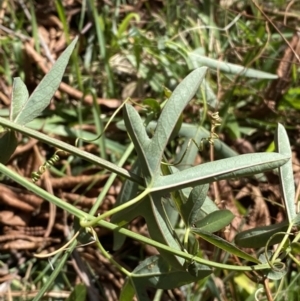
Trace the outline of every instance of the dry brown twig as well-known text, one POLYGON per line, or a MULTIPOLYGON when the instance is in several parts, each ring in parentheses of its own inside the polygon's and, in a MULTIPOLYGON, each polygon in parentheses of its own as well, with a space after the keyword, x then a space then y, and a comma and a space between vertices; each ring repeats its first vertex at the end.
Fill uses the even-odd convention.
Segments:
MULTIPOLYGON (((79 91, 79 90, 74 88, 67 84, 62 82, 60 85, 59 90, 63 92, 68 94, 71 97, 77 99, 83 99, 84 103, 91 105, 93 104, 93 99, 92 95, 88 95, 84 96, 83 92, 79 91)), ((49 67, 45 66, 45 60, 41 55, 37 53, 31 45, 31 44, 27 42, 24 47, 25 51, 30 58, 38 65, 45 74, 49 71, 49 67)), ((103 105, 108 107, 111 108, 116 108, 120 106, 121 102, 120 100, 116 99, 109 99, 97 98, 96 100, 99 105, 103 105)), ((56 97, 61 98, 59 92, 56 92, 55 95, 56 97)))

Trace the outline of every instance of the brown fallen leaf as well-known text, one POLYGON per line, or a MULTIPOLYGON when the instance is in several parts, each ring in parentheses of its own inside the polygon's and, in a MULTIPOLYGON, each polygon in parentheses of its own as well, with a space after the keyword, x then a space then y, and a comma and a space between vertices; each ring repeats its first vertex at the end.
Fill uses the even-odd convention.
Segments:
POLYGON ((43 201, 41 198, 17 188, 0 184, 0 201, 5 204, 17 209, 21 211, 30 212, 37 210, 39 208, 43 201))
POLYGON ((17 235, 15 236, 0 236, 0 250, 33 250, 38 249, 38 248, 47 246, 53 243, 59 243, 60 239, 56 238, 34 237, 23 235, 17 235))
POLYGON ((17 214, 12 211, 7 210, 3 210, 1 211, 0 212, 0 223, 2 224, 14 226, 23 226, 27 225, 28 222, 30 217, 29 218, 28 214, 20 213, 17 214))

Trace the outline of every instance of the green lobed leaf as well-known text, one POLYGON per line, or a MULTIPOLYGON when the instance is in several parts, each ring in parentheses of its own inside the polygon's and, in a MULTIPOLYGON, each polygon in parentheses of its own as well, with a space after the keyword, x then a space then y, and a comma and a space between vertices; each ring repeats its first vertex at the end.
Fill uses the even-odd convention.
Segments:
MULTIPOLYGON (((145 218, 150 236, 154 240, 169 246, 177 250, 183 250, 179 243, 176 239, 175 231, 169 226, 171 226, 168 220, 170 218, 166 215, 166 211, 164 207, 168 205, 168 203, 163 204, 163 199, 160 194, 156 194, 146 198, 143 202, 143 206, 140 207, 140 214, 145 218)), ((159 250, 160 253, 167 262, 175 268, 179 270, 183 269, 184 261, 186 261, 182 258, 170 253, 163 250, 159 250)))
MULTIPOLYGON (((185 123, 182 123, 181 127, 178 133, 178 136, 182 136, 188 138, 194 138, 198 145, 200 144, 202 138, 207 138, 210 136, 210 132, 203 127, 185 123), (196 140, 195 137, 199 137, 196 140)), ((214 140, 214 150, 217 156, 221 158, 233 157, 239 154, 233 150, 223 142, 217 139, 218 140, 214 140)), ((188 155, 190 150, 197 153, 198 151, 197 146, 192 143, 190 143, 190 146, 180 165, 178 167, 180 170, 182 165, 183 166, 185 161, 186 155, 188 155)), ((151 121, 147 126, 147 133, 154 133, 157 123, 156 121, 151 121)), ((126 130, 125 126, 124 121, 117 122, 117 127, 122 130, 126 130)), ((182 154, 183 154, 186 149, 186 147, 182 150, 182 154)), ((179 154, 178 159, 182 158, 182 155, 179 154)), ((190 142, 188 141, 186 141, 186 145, 190 142)), ((188 156, 187 158, 186 160, 188 160, 188 156)))
POLYGON ((200 230, 201 229, 191 229, 191 231, 195 233, 205 240, 217 247, 231 254, 235 255, 248 261, 260 264, 260 261, 254 257, 236 247, 236 246, 232 244, 220 237, 208 232, 200 230))
POLYGON ((24 125, 31 121, 42 113, 44 109, 48 106, 54 94, 58 88, 61 82, 63 76, 70 57, 77 42, 78 38, 77 36, 61 55, 52 67, 50 71, 47 73, 31 95, 27 100, 27 101, 23 103, 21 108, 18 106, 19 113, 15 117, 14 121, 20 125, 24 125))
POLYGON ((14 152, 18 144, 18 141, 15 132, 11 130, 4 130, 4 132, 0 134, 2 135, 0 138, 0 163, 5 164, 8 162, 11 156, 14 152))
MULTIPOLYGON (((292 161, 291 159, 286 163, 279 167, 279 171, 280 183, 282 194, 287 214, 288 221, 290 222, 296 217, 295 202, 295 188, 294 177, 293 172, 292 161)), ((276 149, 280 154, 288 156, 292 156, 291 148, 288 136, 284 126, 278 123, 276 134, 275 145, 276 145, 276 149)))
MULTIPOLYGON (((144 199, 134 206, 131 206, 112 216, 111 221, 121 227, 127 224, 136 217, 141 216, 145 218, 150 236, 152 239, 165 244, 177 250, 182 250, 174 236, 174 230, 170 228, 172 221, 168 220, 173 218, 166 215, 169 211, 168 209, 169 203, 164 201, 159 194, 154 195, 155 201, 152 200, 151 196, 144 199)), ((163 250, 159 250, 160 254, 172 265, 178 269, 183 269, 184 259, 183 259, 163 250)), ((122 192, 122 197, 123 201, 132 199, 132 195, 137 187, 136 184, 132 184, 128 183, 122 192)), ((119 248, 123 243, 125 238, 124 235, 116 233, 114 235, 114 249, 119 248)), ((173 211, 177 212, 172 208, 173 211)))
MULTIPOLYGON (((128 207, 119 212, 111 216, 110 222, 118 225, 121 227, 126 225, 138 216, 140 211, 139 207, 143 203, 141 202, 133 206, 128 207)), ((139 190, 139 184, 128 179, 123 183, 120 193, 118 195, 115 206, 116 207, 125 203, 129 201, 134 198, 137 194, 139 190)), ((119 250, 125 241, 126 236, 114 230, 113 235, 113 250, 119 250)), ((131 171, 134 173, 139 175, 141 170, 140 165, 137 159, 132 166, 131 171)))
MULTIPOLYGON (((177 211, 177 213, 181 212, 181 208, 184 203, 185 201, 186 203, 187 198, 186 198, 181 190, 177 190, 170 193, 170 198, 175 206, 177 211)), ((178 172, 178 169, 174 166, 167 165, 165 164, 161 164, 161 171, 163 175, 167 175, 172 174, 178 172)))
POLYGON ((124 107, 124 119, 126 128, 130 136, 138 154, 138 157, 143 167, 143 172, 146 177, 151 178, 155 175, 159 174, 160 170, 160 166, 164 150, 176 126, 181 128, 181 124, 180 120, 182 112, 187 104, 195 94, 205 75, 207 68, 198 68, 189 74, 176 88, 166 103, 157 122, 153 138, 150 140, 147 134, 141 118, 131 105, 126 104, 124 107))
POLYGON ((163 196, 163 201, 164 209, 165 213, 168 218, 168 222, 170 223, 172 229, 178 224, 179 216, 180 218, 177 208, 175 208, 172 197, 168 194, 163 196))
POLYGON ((296 256, 300 254, 300 243, 298 242, 292 242, 290 246, 292 254, 296 256))
POLYGON ((170 192, 176 189, 180 189, 191 186, 191 187, 224 179, 245 177, 265 171, 274 169, 286 163, 291 157, 275 153, 255 153, 253 154, 245 154, 230 158, 228 158, 206 163, 183 170, 175 174, 164 176, 159 176, 155 177, 152 187, 152 191, 157 191, 170 192))
MULTIPOLYGON (((196 224, 197 229, 201 231, 203 230, 210 233, 216 232, 222 229, 228 225, 230 224, 234 217, 233 213, 226 209, 225 210, 221 210, 215 211, 209 214, 199 221, 196 224)), ((193 229, 194 233, 195 229, 193 229)))
POLYGON ((20 77, 16 77, 18 78, 14 78, 13 84, 13 88, 11 100, 10 111, 10 121, 14 121, 19 113, 20 113, 26 102, 28 100, 29 94, 26 86, 20 77))
POLYGON ((80 283, 76 285, 70 295, 66 300, 67 301, 85 301, 87 297, 87 290, 85 285, 80 283))
POLYGON ((300 221, 300 214, 299 212, 293 220, 292 219, 292 224, 298 227, 299 229, 300 221))
POLYGON ((124 301, 133 300, 135 294, 135 290, 133 285, 131 279, 126 279, 125 283, 123 284, 119 298, 120 301, 124 301))
MULTIPOLYGON (((176 161, 174 162, 180 162, 177 167, 180 170, 186 169, 192 166, 194 166, 195 162, 195 160, 199 152, 198 145, 201 145, 200 144, 202 140, 203 139, 207 137, 203 131, 201 126, 194 126, 195 131, 193 131, 195 135, 191 137, 186 137, 185 141, 181 148, 181 150, 176 156, 176 161)), ((187 125, 183 123, 179 132, 180 136, 182 136, 182 126, 187 125)))
MULTIPOLYGON (((148 155, 147 148, 149 144, 150 146, 151 141, 146 132, 144 124, 140 116, 134 108, 130 104, 125 104, 124 109, 123 109, 125 125, 129 135, 135 147, 135 149, 138 155, 138 158, 142 168, 144 176, 150 178, 152 177, 153 171, 151 165, 148 161, 148 155)), ((156 152, 150 155, 155 157, 156 152)))
MULTIPOLYGON (((144 285, 144 283, 140 281, 136 281, 135 277, 130 279, 131 284, 134 289, 136 296, 138 300, 139 301, 152 301, 149 297, 147 293, 146 288, 144 285)), ((130 300, 132 299, 124 299, 124 301, 130 300)))
MULTIPOLYGON (((203 217, 212 212, 219 210, 219 209, 215 203, 215 202, 211 200, 207 195, 203 204, 200 209, 200 217, 203 217)), ((192 189, 193 188, 185 188, 181 190, 183 195, 183 198, 187 200, 192 189)))
POLYGON ((179 118, 176 123, 170 136, 168 142, 169 142, 175 139, 178 135, 182 125, 183 121, 183 114, 180 114, 179 118))
MULTIPOLYGON (((266 226, 259 227, 241 232, 240 233, 236 235, 235 240, 236 245, 246 248, 258 248, 265 247, 266 244, 270 237, 279 232, 286 232, 288 228, 288 223, 289 222, 285 221, 280 223, 266 226)), ((270 241, 269 246, 279 243, 280 243, 283 238, 284 235, 277 235, 270 241)))
POLYGON ((187 227, 189 227, 197 222, 201 217, 200 211, 203 204, 206 199, 209 187, 209 183, 205 185, 201 185, 197 186, 192 189, 186 202, 182 205, 180 209, 181 211, 181 215, 187 227))
POLYGON ((193 263, 193 267, 194 269, 192 274, 184 270, 178 270, 171 266, 161 257, 156 255, 147 258, 134 269, 133 274, 133 280, 136 284, 141 285, 145 287, 148 286, 153 287, 159 289, 170 289, 182 286, 190 283, 195 282, 211 274, 212 270, 208 267, 197 263, 193 263))
POLYGON ((163 153, 171 135, 184 109, 188 103, 193 97, 197 91, 206 73, 207 68, 204 67, 193 70, 189 75, 185 77, 182 81, 175 89, 165 105, 157 122, 154 135, 152 139, 151 143, 148 147, 147 152, 149 162, 153 171, 158 171, 162 157, 163 153))

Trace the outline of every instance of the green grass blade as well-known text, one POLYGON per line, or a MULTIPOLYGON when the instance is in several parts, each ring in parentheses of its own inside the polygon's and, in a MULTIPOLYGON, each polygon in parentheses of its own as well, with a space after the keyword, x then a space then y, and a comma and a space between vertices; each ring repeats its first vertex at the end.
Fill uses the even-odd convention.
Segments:
POLYGON ((105 25, 106 16, 103 14, 98 14, 98 10, 96 6, 97 2, 93 0, 88 0, 88 2, 89 8, 93 16, 94 20, 94 24, 96 29, 96 33, 98 42, 100 58, 102 60, 104 60, 104 67, 105 69, 108 86, 108 95, 106 95, 110 97, 113 96, 114 92, 114 80, 112 71, 109 62, 109 58, 106 47, 107 44, 105 32, 105 25))
POLYGON ((64 34, 66 38, 67 42, 69 42, 69 36, 70 38, 69 31, 69 25, 67 20, 65 11, 64 6, 61 0, 55 0, 55 4, 58 15, 63 27, 64 34))
POLYGON ((191 60, 194 66, 194 68, 201 66, 206 66, 216 70, 222 71, 227 73, 234 74, 247 77, 262 79, 276 79, 279 77, 275 74, 273 74, 249 68, 247 68, 241 65, 238 65, 230 63, 224 61, 220 61, 216 59, 213 59, 199 54, 195 51, 189 54, 191 60))
MULTIPOLYGON (((53 284, 54 284, 55 280, 61 271, 63 269, 70 254, 70 252, 68 251, 63 254, 61 259, 59 260, 57 265, 47 280, 47 281, 38 292, 33 301, 37 301, 41 300, 46 291, 50 289, 53 284)), ((70 250, 74 249, 76 246, 77 242, 75 239, 69 247, 70 250)))
POLYGON ((35 11, 34 5, 34 1, 31 0, 30 3, 30 14, 32 30, 33 35, 35 44, 35 47, 38 53, 42 52, 41 51, 40 46, 40 39, 39 37, 38 26, 35 11))

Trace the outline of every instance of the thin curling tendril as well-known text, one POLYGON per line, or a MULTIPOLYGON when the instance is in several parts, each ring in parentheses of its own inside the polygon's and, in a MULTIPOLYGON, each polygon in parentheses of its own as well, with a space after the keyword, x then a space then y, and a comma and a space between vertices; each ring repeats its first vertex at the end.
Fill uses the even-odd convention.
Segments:
POLYGON ((193 142, 196 146, 200 152, 202 152, 204 148, 204 142, 207 141, 210 145, 214 145, 214 140, 219 139, 219 136, 215 131, 216 128, 221 125, 222 121, 222 120, 219 115, 218 111, 213 113, 209 113, 210 118, 211 122, 211 128, 209 137, 203 138, 202 138, 199 146, 196 141, 194 139, 190 139, 188 143, 187 147, 184 153, 180 159, 179 160, 179 161, 173 164, 165 162, 161 162, 161 164, 169 166, 174 166, 179 165, 182 161, 186 153, 190 146, 191 142, 193 142))
MULTIPOLYGON (((46 258, 51 257, 55 255, 60 252, 69 250, 69 248, 68 248, 75 239, 79 236, 80 232, 81 231, 77 231, 71 239, 64 245, 60 248, 50 253, 43 254, 45 253, 39 254, 32 254, 37 258, 46 258)), ((96 242, 97 238, 96 233, 90 226, 88 229, 87 227, 87 231, 92 234, 92 236, 93 240, 85 244, 81 244, 76 247, 81 247, 89 245, 96 242)))
POLYGON ((79 141, 81 140, 85 142, 92 142, 96 141, 101 138, 103 134, 104 134, 111 122, 127 102, 131 102, 135 104, 141 106, 135 102, 129 97, 119 106, 119 108, 115 110, 111 117, 109 119, 104 128, 103 132, 99 134, 96 138, 92 139, 86 139, 82 137, 78 137, 75 142, 75 146, 78 147, 79 141))
MULTIPOLYGON (((221 125, 222 121, 222 120, 219 115, 219 111, 212 113, 209 114, 211 121, 211 125, 210 136, 207 138, 203 138, 201 141, 200 147, 198 147, 200 151, 202 151, 204 147, 203 146, 204 141, 208 141, 212 146, 214 144, 214 140, 219 139, 219 137, 217 133, 215 131, 216 128, 221 125)), ((195 144, 195 141, 194 142, 195 144)))
POLYGON ((60 152, 66 152, 62 150, 57 150, 51 158, 45 162, 44 163, 44 164, 39 167, 38 171, 36 171, 32 172, 31 177, 33 183, 36 183, 41 177, 45 172, 47 170, 51 168, 54 164, 60 160, 60 158, 58 154, 60 152))
MULTIPOLYGON (((58 154, 60 152, 66 152, 61 150, 57 150, 53 156, 42 165, 39 167, 38 171, 36 171, 32 172, 31 177, 33 183, 36 183, 41 177, 45 172, 47 170, 51 168, 54 164, 60 160, 60 158, 58 154)), ((104 133, 113 119, 116 115, 123 107, 127 102, 131 102, 137 104, 135 105, 139 105, 130 98, 128 97, 122 104, 113 114, 110 118, 104 129, 102 133, 95 138, 90 140, 86 139, 82 137, 78 137, 75 142, 75 146, 78 147, 78 144, 80 140, 82 140, 86 142, 92 142, 97 140, 101 138, 101 137, 104 133)))

